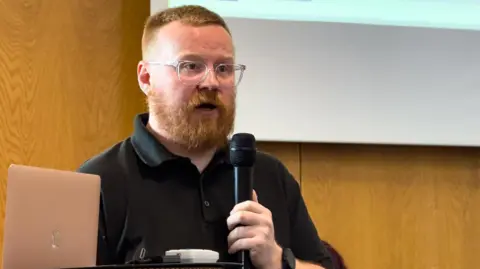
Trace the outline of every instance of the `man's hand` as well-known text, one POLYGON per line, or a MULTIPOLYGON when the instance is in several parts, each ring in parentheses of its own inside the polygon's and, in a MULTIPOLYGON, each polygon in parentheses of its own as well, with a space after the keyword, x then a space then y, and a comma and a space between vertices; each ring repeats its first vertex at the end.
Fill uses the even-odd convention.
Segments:
POLYGON ((254 266, 260 269, 280 269, 282 262, 282 248, 276 243, 271 211, 258 203, 257 195, 254 190, 253 195, 253 201, 247 201, 237 204, 233 209, 227 219, 227 223, 230 233, 228 237, 229 253, 235 253, 241 250, 250 250, 250 257, 254 266))

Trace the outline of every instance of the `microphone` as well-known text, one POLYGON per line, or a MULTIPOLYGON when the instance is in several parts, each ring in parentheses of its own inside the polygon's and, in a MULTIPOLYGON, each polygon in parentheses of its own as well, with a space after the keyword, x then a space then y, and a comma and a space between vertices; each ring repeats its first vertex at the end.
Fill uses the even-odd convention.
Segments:
MULTIPOLYGON (((255 138, 252 134, 244 133, 238 133, 233 136, 230 145, 230 161, 234 169, 234 190, 235 204, 237 204, 248 200, 252 200, 253 192, 253 168, 256 158, 256 143, 255 138)), ((245 250, 239 253, 238 261, 242 263, 244 269, 250 269, 252 268, 249 251, 245 250)))

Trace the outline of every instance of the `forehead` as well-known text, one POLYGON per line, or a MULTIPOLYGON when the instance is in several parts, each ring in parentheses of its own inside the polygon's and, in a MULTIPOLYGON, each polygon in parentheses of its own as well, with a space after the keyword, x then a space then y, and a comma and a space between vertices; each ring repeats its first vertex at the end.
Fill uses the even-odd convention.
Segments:
POLYGON ((202 57, 209 58, 219 57, 226 58, 226 57, 233 58, 234 54, 233 42, 231 37, 223 27, 216 25, 199 26, 201 27, 187 25, 177 21, 160 28, 156 35, 156 41, 152 48, 154 53, 158 52, 169 58, 174 57, 180 57, 187 54, 192 55, 198 55, 202 57))

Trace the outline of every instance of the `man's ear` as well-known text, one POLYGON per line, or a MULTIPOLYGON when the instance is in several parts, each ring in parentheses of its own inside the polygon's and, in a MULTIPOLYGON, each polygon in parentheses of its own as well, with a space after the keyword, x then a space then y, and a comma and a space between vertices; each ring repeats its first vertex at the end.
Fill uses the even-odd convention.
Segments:
POLYGON ((148 68, 147 70, 147 65, 144 61, 140 61, 137 66, 137 78, 140 89, 145 93, 143 94, 147 94, 150 88, 150 76, 148 68))

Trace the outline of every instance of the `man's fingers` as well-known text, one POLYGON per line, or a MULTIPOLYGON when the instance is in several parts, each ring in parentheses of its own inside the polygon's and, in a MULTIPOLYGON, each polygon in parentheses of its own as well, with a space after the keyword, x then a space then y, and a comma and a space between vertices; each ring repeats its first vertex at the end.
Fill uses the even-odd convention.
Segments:
POLYGON ((227 218, 227 225, 229 230, 231 230, 240 225, 247 226, 263 225, 268 224, 268 218, 264 215, 256 213, 249 211, 240 211, 234 213, 227 218))
POLYGON ((251 238, 255 236, 255 227, 253 226, 238 226, 232 230, 229 234, 227 238, 228 244, 230 246, 238 240, 242 239, 243 238, 251 238))
POLYGON ((235 253, 241 250, 248 250, 252 249, 256 246, 260 244, 260 239, 257 237, 254 237, 250 238, 243 238, 236 241, 229 247, 228 252, 231 254, 235 253))
POLYGON ((234 207, 230 213, 231 214, 232 214, 239 211, 247 211, 254 212, 260 214, 267 214, 270 212, 267 208, 255 201, 244 201, 234 206, 234 207))
POLYGON ((253 195, 252 193, 253 201, 258 203, 258 198, 257 194, 255 190, 253 190, 253 195))

